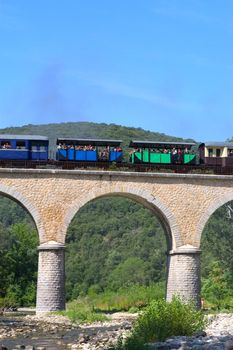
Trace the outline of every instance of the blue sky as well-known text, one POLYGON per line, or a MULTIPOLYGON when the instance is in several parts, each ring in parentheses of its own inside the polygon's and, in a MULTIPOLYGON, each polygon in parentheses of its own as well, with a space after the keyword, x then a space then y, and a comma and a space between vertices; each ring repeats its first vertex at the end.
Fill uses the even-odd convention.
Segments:
POLYGON ((143 128, 172 135, 200 140, 224 140, 233 136, 233 0, 227 0, 83 0, 0 0, 0 127, 70 121, 86 121, 112 123, 143 128))

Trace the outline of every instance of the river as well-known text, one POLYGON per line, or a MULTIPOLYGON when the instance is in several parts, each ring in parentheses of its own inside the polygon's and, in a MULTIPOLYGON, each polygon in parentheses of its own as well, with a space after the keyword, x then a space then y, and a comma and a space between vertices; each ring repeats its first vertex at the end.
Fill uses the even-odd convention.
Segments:
POLYGON ((14 313, 6 315, 0 317, 0 345, 4 345, 8 350, 12 350, 17 345, 30 345, 36 347, 43 347, 47 350, 61 350, 70 349, 72 345, 79 344, 79 349, 85 348, 86 349, 107 349, 109 345, 115 342, 119 336, 130 330, 134 317, 124 314, 120 314, 121 316, 112 317, 110 321, 88 325, 72 325, 68 322, 63 322, 60 316, 51 316, 51 320, 45 319, 37 320, 39 319, 33 316, 27 316, 14 313))

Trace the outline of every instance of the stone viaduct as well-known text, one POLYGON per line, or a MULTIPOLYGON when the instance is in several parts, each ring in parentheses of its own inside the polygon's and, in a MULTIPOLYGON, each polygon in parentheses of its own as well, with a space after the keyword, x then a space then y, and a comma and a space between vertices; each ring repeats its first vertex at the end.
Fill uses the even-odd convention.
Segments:
POLYGON ((195 174, 154 173, 145 173, 110 171, 70 170, 36 169, 0 169, 0 194, 8 197, 17 202, 26 209, 33 219, 36 225, 40 239, 37 296, 37 314, 65 308, 65 292, 64 253, 66 232, 71 220, 80 208, 90 201, 105 196, 123 196, 139 202, 152 211, 161 220, 167 240, 167 285, 166 296, 169 301, 175 293, 187 299, 193 299, 198 307, 200 303, 200 241, 203 228, 214 211, 225 203, 233 199, 233 176, 226 176, 195 174))

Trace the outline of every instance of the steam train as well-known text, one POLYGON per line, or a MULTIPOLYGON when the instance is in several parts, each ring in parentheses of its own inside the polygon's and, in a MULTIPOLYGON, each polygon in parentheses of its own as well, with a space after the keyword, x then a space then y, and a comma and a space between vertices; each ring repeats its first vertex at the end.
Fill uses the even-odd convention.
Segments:
POLYGON ((124 154, 121 146, 122 140, 94 139, 66 138, 58 138, 56 144, 57 148, 56 155, 52 155, 49 150, 49 141, 47 137, 34 135, 16 135, 2 134, 0 137, 0 167, 24 167, 28 168, 47 167, 56 167, 64 169, 71 169, 93 167, 97 167, 106 169, 113 167, 139 171, 164 170, 168 169, 175 172, 187 172, 201 170, 214 173, 227 174, 233 174, 233 142, 208 142, 204 143, 176 142, 150 141, 144 141, 132 140, 124 154))

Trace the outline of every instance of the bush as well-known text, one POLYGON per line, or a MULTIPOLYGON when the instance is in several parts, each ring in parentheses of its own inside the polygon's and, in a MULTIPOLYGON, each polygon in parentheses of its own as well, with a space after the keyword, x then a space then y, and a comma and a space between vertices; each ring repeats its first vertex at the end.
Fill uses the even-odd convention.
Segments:
POLYGON ((205 326, 204 316, 201 311, 197 311, 194 307, 192 303, 183 303, 179 298, 175 297, 170 303, 163 300, 154 301, 146 308, 144 313, 139 317, 130 336, 124 341, 120 340, 114 349, 115 350, 138 350, 147 349, 146 343, 159 341, 163 341, 167 338, 173 336, 191 336, 195 331, 202 330, 205 326))
POLYGON ((219 261, 214 261, 211 265, 211 269, 209 273, 208 278, 203 279, 202 288, 202 295, 204 299, 210 304, 211 304, 211 308, 219 310, 228 309, 232 309, 233 303, 232 286, 229 282, 227 273, 225 273, 219 261))

